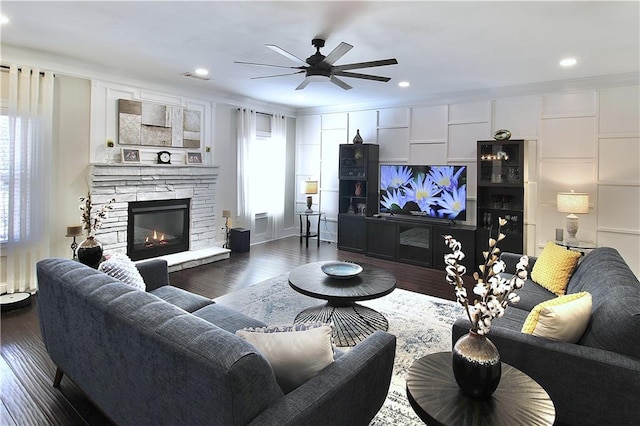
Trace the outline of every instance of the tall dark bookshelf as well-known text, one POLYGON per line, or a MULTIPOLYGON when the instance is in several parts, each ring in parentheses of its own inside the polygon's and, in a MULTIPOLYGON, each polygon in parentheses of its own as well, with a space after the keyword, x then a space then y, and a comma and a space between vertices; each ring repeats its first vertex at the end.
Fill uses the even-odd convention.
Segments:
POLYGON ((379 176, 378 166, 379 154, 379 146, 374 144, 340 144, 339 149, 339 181, 338 248, 362 253, 366 247, 366 233, 365 218, 378 212, 378 198, 379 176))
POLYGON ((477 254, 487 250, 489 236, 496 236, 498 225, 498 218, 502 217, 508 220, 507 226, 503 230, 507 237, 499 244, 502 252, 524 253, 524 175, 525 145, 524 140, 507 140, 503 141, 493 140, 477 142, 477 247, 477 254))

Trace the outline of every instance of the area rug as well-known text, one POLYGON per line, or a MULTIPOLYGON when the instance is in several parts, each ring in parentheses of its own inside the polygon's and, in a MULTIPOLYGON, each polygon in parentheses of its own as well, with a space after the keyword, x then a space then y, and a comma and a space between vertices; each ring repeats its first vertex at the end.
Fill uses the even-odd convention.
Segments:
MULTIPOLYGON (((400 289, 396 289, 390 294, 381 298, 360 303, 384 314, 389 323, 389 332, 397 337, 396 355, 390 389, 385 403, 375 418, 371 421, 372 426, 403 425, 420 425, 424 424, 413 411, 406 397, 406 373, 416 359, 431 353, 451 350, 451 327, 456 318, 463 315, 463 308, 457 303, 400 289)), ((292 323, 296 315, 303 309, 323 303, 323 301, 299 294, 288 285, 288 274, 282 274, 273 278, 215 299, 219 303, 228 306, 271 325, 292 323)))

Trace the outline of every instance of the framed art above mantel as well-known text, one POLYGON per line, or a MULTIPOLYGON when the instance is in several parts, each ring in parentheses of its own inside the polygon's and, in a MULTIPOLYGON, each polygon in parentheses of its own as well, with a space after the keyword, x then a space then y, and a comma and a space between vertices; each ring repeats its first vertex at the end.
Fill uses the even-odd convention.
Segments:
POLYGON ((124 99, 118 99, 118 126, 119 144, 124 145, 153 146, 184 148, 201 148, 201 137, 202 119, 200 111, 190 110, 184 107, 158 104, 124 99))

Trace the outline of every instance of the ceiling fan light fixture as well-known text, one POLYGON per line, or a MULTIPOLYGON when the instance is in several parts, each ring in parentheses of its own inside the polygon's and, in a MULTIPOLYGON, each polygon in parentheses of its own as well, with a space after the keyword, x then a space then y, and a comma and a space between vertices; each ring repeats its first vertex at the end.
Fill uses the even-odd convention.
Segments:
POLYGON ((207 69, 203 68, 199 67, 201 68, 196 68, 194 72, 198 75, 201 76, 205 76, 209 74, 209 72, 207 69))
POLYGON ((562 59, 559 63, 562 67, 570 67, 576 65, 577 61, 575 58, 564 58, 566 59, 562 59))
POLYGON ((404 88, 411 86, 409 85, 411 84, 407 81, 402 81, 398 83, 398 86, 404 88))

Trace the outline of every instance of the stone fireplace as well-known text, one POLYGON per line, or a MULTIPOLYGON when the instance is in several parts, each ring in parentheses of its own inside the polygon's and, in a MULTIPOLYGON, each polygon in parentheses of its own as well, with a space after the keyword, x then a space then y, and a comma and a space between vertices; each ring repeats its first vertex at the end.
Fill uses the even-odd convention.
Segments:
MULTIPOLYGON (((109 216, 97 232, 96 237, 102 242, 105 253, 114 252, 127 253, 129 241, 132 237, 129 232, 129 205, 147 207, 146 202, 158 202, 162 208, 172 204, 188 205, 187 229, 182 228, 183 240, 182 250, 195 251, 214 247, 216 235, 215 198, 218 167, 212 166, 151 165, 147 164, 132 165, 126 164, 95 164, 90 166, 91 191, 92 199, 96 208, 114 198, 113 209, 109 212, 109 216)), ((175 227, 170 227, 165 236, 176 231, 175 227)), ((161 250, 146 258, 159 256, 161 250)), ((173 220, 179 220, 176 215, 173 220)))
POLYGON ((127 248, 127 255, 133 260, 142 260, 169 254, 178 253, 189 250, 190 210, 190 199, 179 199, 175 200, 157 200, 128 202, 127 248))

